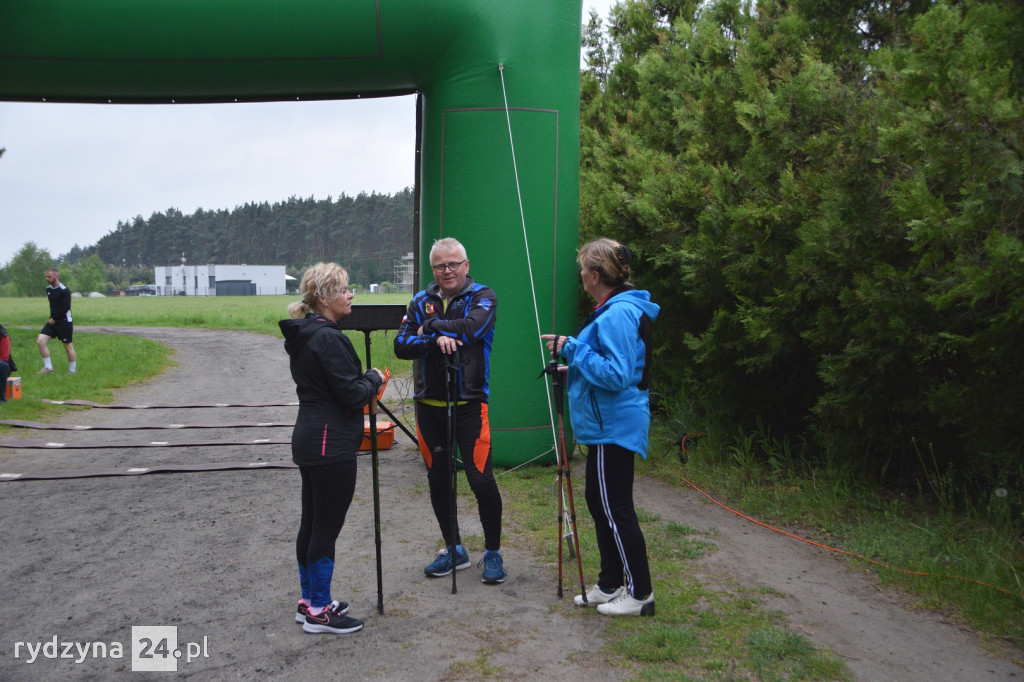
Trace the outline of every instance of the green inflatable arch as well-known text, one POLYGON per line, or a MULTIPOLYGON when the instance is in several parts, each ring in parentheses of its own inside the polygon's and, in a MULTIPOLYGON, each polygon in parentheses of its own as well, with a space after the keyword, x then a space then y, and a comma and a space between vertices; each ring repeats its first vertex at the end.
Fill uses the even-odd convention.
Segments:
MULTIPOLYGON (((507 466, 534 460, 553 449, 551 408, 545 381, 537 378, 546 361, 537 332, 574 330, 577 283, 574 261, 578 230, 579 64, 582 0, 446 0, 442 3, 413 0, 82 0, 0 0, 0 100, 97 103, 184 103, 278 101, 371 97, 417 93, 417 250, 423 263, 434 239, 453 235, 467 246, 474 276, 497 291, 501 308, 492 361, 492 426, 495 464, 507 466)), ((417 273, 421 286, 431 280, 429 269, 417 273)))

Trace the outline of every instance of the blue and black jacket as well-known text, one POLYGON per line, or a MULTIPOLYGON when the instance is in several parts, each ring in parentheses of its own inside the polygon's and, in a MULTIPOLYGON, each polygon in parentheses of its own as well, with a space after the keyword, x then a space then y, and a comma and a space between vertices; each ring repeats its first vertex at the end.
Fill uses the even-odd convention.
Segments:
POLYGON ((649 359, 649 351, 640 332, 644 315, 653 322, 661 308, 651 301, 649 292, 631 288, 618 290, 593 312, 576 336, 567 338, 560 353, 568 366, 567 386, 571 425, 576 440, 584 445, 614 444, 637 453, 646 459, 650 418, 648 389, 641 386, 645 378, 645 366, 649 359))
POLYGON ((445 401, 447 380, 446 369, 447 356, 438 350, 437 339, 442 335, 462 341, 459 351, 460 371, 458 400, 489 402, 489 365, 496 318, 496 295, 489 287, 476 283, 468 275, 464 287, 448 302, 447 307, 436 282, 416 294, 410 304, 394 342, 394 352, 400 358, 414 360, 415 399, 445 401), (424 334, 417 333, 422 326, 424 334))

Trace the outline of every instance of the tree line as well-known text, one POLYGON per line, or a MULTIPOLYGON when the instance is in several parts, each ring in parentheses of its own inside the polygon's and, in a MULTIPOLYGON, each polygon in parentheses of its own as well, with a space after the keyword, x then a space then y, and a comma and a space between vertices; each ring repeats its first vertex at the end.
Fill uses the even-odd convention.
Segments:
POLYGON ((663 308, 656 326, 655 384, 669 410, 689 428, 774 443, 764 453, 853 468, 879 482, 968 491, 968 504, 985 505, 1009 489, 1019 524, 1024 506, 1024 431, 1019 414, 1024 402, 1024 248, 1021 222, 1024 199, 1024 8, 1013 0, 758 0, 630 0, 614 7, 607 26, 593 14, 584 32, 585 69, 582 78, 581 239, 604 234, 630 244, 639 255, 635 278, 663 308))
POLYGON ((231 210, 197 210, 188 216, 174 208, 152 214, 147 220, 140 215, 130 221, 118 221, 114 229, 89 247, 76 246, 56 259, 30 241, 0 271, 0 294, 12 296, 42 295, 41 272, 59 262, 63 280, 80 292, 122 290, 132 285, 152 283, 153 266, 179 265, 183 256, 188 264, 282 264, 293 277, 317 261, 335 261, 345 266, 354 284, 389 283, 394 279, 394 263, 413 250, 413 192, 410 187, 393 194, 361 193, 356 196, 341 195, 337 200, 293 197, 281 202, 246 203, 231 210))

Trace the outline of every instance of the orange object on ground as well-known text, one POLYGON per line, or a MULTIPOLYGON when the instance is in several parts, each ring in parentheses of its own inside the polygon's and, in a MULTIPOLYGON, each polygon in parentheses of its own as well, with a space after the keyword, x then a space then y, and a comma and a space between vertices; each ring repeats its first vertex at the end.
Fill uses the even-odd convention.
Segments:
MULTIPOLYGON (((376 423, 377 431, 377 441, 379 450, 385 450, 390 448, 394 441, 394 436, 395 424, 389 421, 382 421, 378 420, 376 423)), ((371 451, 370 430, 369 419, 364 420, 364 434, 360 448, 361 451, 371 451)))
POLYGON ((21 377, 9 377, 7 380, 5 390, 5 397, 8 399, 19 399, 22 397, 21 386, 21 377))

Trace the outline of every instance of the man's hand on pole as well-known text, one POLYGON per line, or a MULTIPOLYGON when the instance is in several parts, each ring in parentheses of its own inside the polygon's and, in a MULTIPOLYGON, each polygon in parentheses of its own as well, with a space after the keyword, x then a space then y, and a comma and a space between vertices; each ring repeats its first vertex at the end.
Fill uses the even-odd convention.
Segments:
POLYGON ((457 352, 458 348, 462 345, 462 342, 453 338, 445 336, 438 336, 437 343, 438 349, 443 353, 447 355, 457 352))

